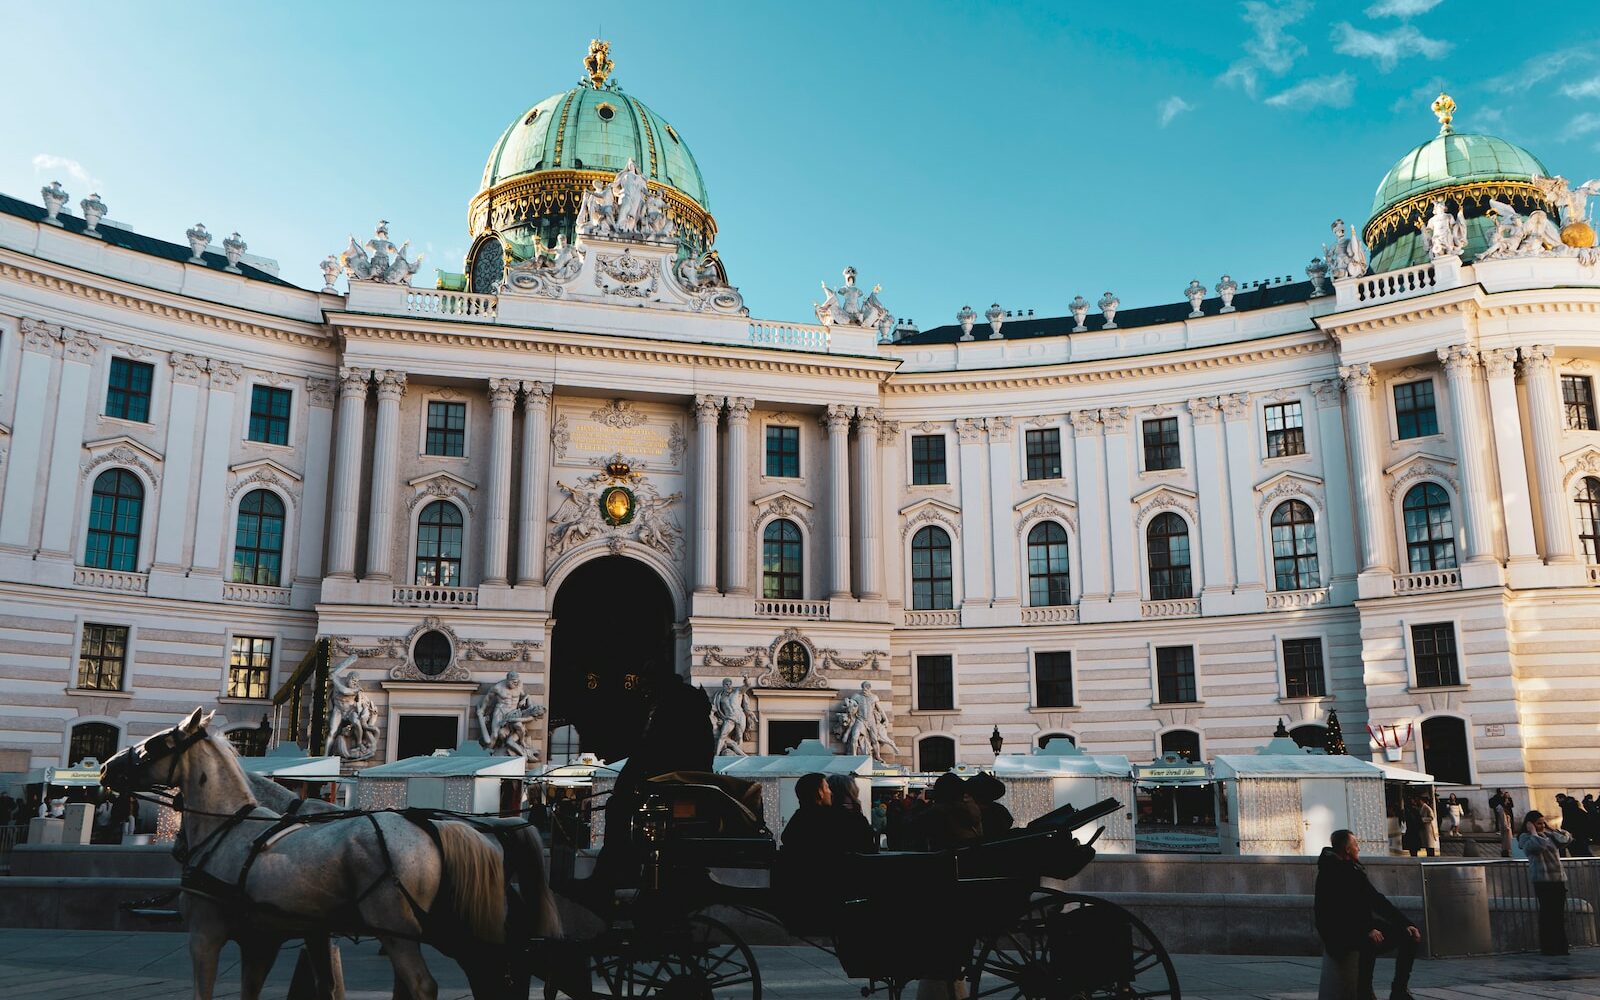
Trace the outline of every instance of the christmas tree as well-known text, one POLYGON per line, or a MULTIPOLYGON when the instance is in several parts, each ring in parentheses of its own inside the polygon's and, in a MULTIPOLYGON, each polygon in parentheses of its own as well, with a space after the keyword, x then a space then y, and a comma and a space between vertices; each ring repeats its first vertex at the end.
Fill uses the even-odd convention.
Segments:
POLYGON ((1341 728, 1336 711, 1330 711, 1327 720, 1325 743, 1326 752, 1330 755, 1349 755, 1344 741, 1341 728))

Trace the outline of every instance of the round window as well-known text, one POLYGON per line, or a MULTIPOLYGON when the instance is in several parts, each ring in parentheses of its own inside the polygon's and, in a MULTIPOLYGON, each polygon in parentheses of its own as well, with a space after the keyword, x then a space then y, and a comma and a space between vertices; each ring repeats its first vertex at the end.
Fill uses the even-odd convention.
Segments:
POLYGON ((419 671, 425 675, 432 677, 441 674, 449 667, 452 656, 451 644, 446 636, 438 631, 429 631, 422 634, 416 642, 413 651, 413 659, 419 671))
POLYGON ((504 250, 498 238, 488 237, 480 245, 471 268, 471 292, 488 293, 497 291, 504 275, 504 250))
POLYGON ((596 113, 601 119, 608 122, 612 120, 615 114, 616 110, 610 103, 603 103, 597 106, 596 113))
POLYGON ((530 125, 535 121, 539 114, 539 110, 536 108, 531 110, 525 118, 523 124, 526 125, 530 125))
POLYGON ((805 680, 810 671, 810 656, 804 645, 797 641, 790 641, 781 646, 777 655, 777 668, 780 675, 787 683, 798 684, 805 680))

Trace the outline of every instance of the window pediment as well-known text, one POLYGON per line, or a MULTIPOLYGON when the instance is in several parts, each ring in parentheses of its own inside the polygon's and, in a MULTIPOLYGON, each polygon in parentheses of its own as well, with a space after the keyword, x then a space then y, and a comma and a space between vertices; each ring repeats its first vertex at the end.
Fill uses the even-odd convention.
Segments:
POLYGON ((87 478, 99 467, 109 464, 118 464, 138 467, 152 482, 159 478, 157 470, 163 463, 163 455, 125 434, 114 437, 84 444, 83 448, 87 458, 81 468, 82 475, 87 478))
POLYGON ((903 537, 919 526, 930 523, 936 523, 944 527, 953 539, 960 536, 961 508, 932 497, 919 500, 904 507, 899 512, 902 518, 902 533, 903 537))
POLYGON ((1198 520, 1197 494, 1184 488, 1170 484, 1160 484, 1133 497, 1130 502, 1137 506, 1136 522, 1142 525, 1153 514, 1162 510, 1175 510, 1187 516, 1191 524, 1198 520))
POLYGON ((812 527, 813 504, 804 498, 786 490, 781 490, 751 501, 756 510, 752 517, 752 527, 756 526, 770 517, 782 517, 797 520, 808 529, 812 527))
POLYGON ((406 483, 415 491, 407 504, 408 512, 413 511, 424 501, 434 499, 449 499, 457 501, 470 513, 475 513, 475 507, 470 498, 470 492, 476 489, 476 484, 448 472, 438 471, 411 479, 406 483))
POLYGON ((228 491, 228 498, 232 500, 245 490, 255 485, 276 486, 287 496, 291 503, 298 503, 299 495, 303 480, 301 476, 272 459, 259 459, 231 466, 228 473, 232 481, 228 491))
POLYGON ((1564 479, 1564 489, 1570 491, 1577 480, 1585 476, 1593 476, 1600 477, 1600 447, 1593 445, 1587 445, 1560 457, 1561 464, 1567 469, 1564 479))
POLYGON ((1258 505, 1258 515, 1283 500, 1292 498, 1303 499, 1319 511, 1324 510, 1323 495, 1325 482, 1317 477, 1299 472, 1285 471, 1272 476, 1253 487, 1259 496, 1258 505))
POLYGON ((1060 520, 1076 535, 1077 530, 1076 505, 1074 501, 1053 493, 1043 492, 1028 498, 1014 505, 1013 509, 1017 516, 1017 532, 1019 537, 1035 524, 1044 520, 1060 520))
POLYGON ((1391 500, 1397 496, 1410 484, 1419 479, 1431 478, 1447 482, 1455 493, 1459 493, 1459 483, 1455 474, 1457 466, 1455 460, 1419 451, 1395 463, 1384 470, 1384 474, 1391 478, 1389 493, 1391 500))

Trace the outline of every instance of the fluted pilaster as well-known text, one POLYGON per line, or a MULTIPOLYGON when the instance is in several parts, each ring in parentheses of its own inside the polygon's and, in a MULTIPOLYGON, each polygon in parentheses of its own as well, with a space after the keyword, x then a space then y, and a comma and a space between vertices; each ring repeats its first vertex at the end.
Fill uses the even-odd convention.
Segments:
POLYGON ((393 580, 393 556, 395 532, 394 515, 395 480, 398 466, 398 437, 399 403, 405 392, 407 379, 406 373, 387 370, 375 374, 378 400, 372 465, 367 556, 367 569, 364 579, 382 581, 393 580))
POLYGON ((1522 349, 1523 369, 1531 428, 1531 439, 1543 530, 1544 554, 1547 563, 1567 563, 1575 560, 1575 550, 1567 503, 1562 486, 1562 471, 1559 458, 1562 432, 1561 401, 1552 362, 1553 348, 1542 344, 1522 349))
POLYGON ((1455 345, 1437 350, 1437 356, 1445 369, 1450 393, 1453 428, 1462 475, 1463 495, 1459 498, 1463 510, 1466 532, 1462 547, 1465 562, 1496 561, 1490 504, 1491 494, 1485 435, 1487 426, 1478 394, 1476 375, 1479 362, 1477 349, 1466 345, 1455 345))
POLYGON ((857 481, 861 502, 861 516, 858 523, 855 546, 860 574, 862 598, 868 600, 882 600, 884 591, 882 575, 881 541, 879 533, 880 479, 878 468, 879 440, 883 422, 881 409, 860 406, 857 411, 857 481))
POLYGON ((1340 375, 1347 397, 1346 415, 1349 426, 1349 442, 1357 503, 1357 523, 1360 539, 1362 572, 1392 571, 1388 559, 1389 546, 1387 542, 1388 520, 1385 513, 1382 478, 1383 463, 1374 408, 1377 381, 1370 364, 1341 366, 1340 375))
POLYGON ((727 429, 726 438, 726 461, 723 469, 725 542, 723 553, 723 584, 726 594, 749 595, 750 530, 749 517, 749 420, 754 401, 748 398, 729 396, 726 400, 727 429))
POLYGON ((546 490, 544 470, 547 464, 549 431, 548 418, 550 387, 543 382, 525 381, 521 383, 523 395, 523 430, 519 484, 520 512, 517 569, 519 586, 538 586, 543 584, 545 571, 546 490))
POLYGON ((353 579, 354 574, 364 440, 365 408, 372 371, 362 368, 341 368, 339 372, 337 423, 329 546, 329 575, 334 578, 353 579))
POLYGON ((849 408, 838 404, 828 405, 823 420, 826 428, 829 452, 829 487, 828 520, 830 527, 829 592, 831 598, 842 599, 851 597, 850 531, 850 482, 848 437, 851 418, 849 408))
POLYGON ((519 383, 515 379, 490 378, 489 385, 491 420, 487 485, 487 515, 484 530, 485 547, 483 583, 493 586, 508 585, 508 575, 513 412, 519 383))
POLYGON ((722 402, 717 396, 697 395, 694 402, 696 425, 696 468, 694 588, 697 593, 716 594, 717 550, 717 480, 718 458, 717 426, 722 402))

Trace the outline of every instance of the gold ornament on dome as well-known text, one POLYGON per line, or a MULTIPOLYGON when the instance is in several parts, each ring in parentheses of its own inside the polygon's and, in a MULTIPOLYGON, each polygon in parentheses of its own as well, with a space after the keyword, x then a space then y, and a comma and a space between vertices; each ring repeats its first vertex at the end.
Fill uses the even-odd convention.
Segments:
POLYGON ((595 39, 591 41, 588 53, 584 60, 584 66, 592 86, 596 89, 600 89, 614 68, 614 63, 609 56, 609 41, 595 39))
POLYGON ((1564 225, 1560 231, 1561 241, 1567 246, 1583 249, 1596 247, 1597 237, 1596 231, 1590 223, 1582 220, 1564 225))
MULTIPOLYGON (((469 224, 475 237, 492 230, 504 230, 527 224, 539 216, 555 214, 576 214, 584 194, 591 190, 593 180, 608 184, 614 180, 617 172, 600 170, 554 169, 513 176, 477 194, 469 205, 469 224)), ((681 230, 686 229, 699 236, 704 246, 713 243, 718 230, 713 216, 685 193, 652 179, 648 184, 650 190, 661 195, 666 204, 666 214, 681 230)))
POLYGON ((1457 107, 1456 102, 1447 94, 1441 91, 1439 97, 1435 99, 1430 107, 1440 122, 1442 132, 1451 131, 1454 113, 1457 107))

